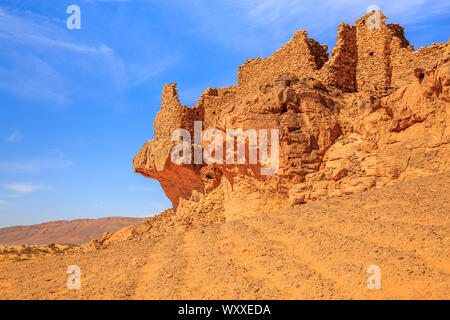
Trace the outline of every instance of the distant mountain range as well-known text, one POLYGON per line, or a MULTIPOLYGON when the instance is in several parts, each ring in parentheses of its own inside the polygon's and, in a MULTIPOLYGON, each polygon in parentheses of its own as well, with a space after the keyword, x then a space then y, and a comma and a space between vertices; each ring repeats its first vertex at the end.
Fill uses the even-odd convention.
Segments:
POLYGON ((96 238, 100 238, 104 232, 108 232, 112 233, 124 227, 142 222, 144 218, 109 217, 97 219, 82 219, 70 221, 55 221, 29 226, 15 226, 0 229, 0 245, 35 244, 66 243, 75 244, 79 244, 88 242, 96 238))

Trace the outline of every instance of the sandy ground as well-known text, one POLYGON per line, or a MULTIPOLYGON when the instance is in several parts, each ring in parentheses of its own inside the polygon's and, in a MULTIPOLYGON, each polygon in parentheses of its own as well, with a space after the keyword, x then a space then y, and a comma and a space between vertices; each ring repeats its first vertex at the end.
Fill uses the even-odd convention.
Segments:
POLYGON ((211 225, 183 232, 173 232, 150 240, 144 235, 92 253, 77 253, 16 262, 0 265, 0 299, 307 299, 450 299, 450 249, 449 245, 450 225, 450 172, 421 178, 394 186, 371 190, 360 194, 309 203, 287 212, 274 212, 232 222, 211 225), (78 265, 81 269, 81 290, 69 290, 66 286, 68 265, 78 265), (381 289, 368 290, 366 281, 369 276, 366 270, 369 265, 378 265, 381 271, 381 289))

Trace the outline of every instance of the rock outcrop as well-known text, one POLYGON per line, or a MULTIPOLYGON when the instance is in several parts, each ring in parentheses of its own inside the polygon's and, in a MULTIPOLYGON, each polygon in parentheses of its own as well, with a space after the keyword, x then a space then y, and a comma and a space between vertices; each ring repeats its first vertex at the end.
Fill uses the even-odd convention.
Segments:
MULTIPOLYGON (((337 43, 329 60, 326 46, 308 38, 306 31, 297 31, 292 40, 267 59, 251 59, 238 68, 238 84, 227 88, 207 89, 192 108, 180 104, 175 83, 163 88, 161 107, 154 122, 154 139, 146 143, 133 160, 135 171, 147 177, 158 180, 173 205, 175 216, 179 219, 197 215, 208 220, 229 220, 287 208, 313 200, 350 194, 424 175, 450 170, 450 43, 434 44, 416 51, 405 38, 402 26, 386 23, 386 18, 381 12, 372 12, 358 19, 354 26, 343 24, 339 26, 337 43), (252 164, 247 163, 176 164, 171 161, 171 150, 178 142, 172 141, 172 133, 179 128, 185 129, 194 137, 194 121, 202 121, 202 130, 217 129, 225 133, 226 129, 279 129, 279 169, 275 175, 261 175, 262 163, 252 164), (368 28, 367 21, 375 14, 380 14, 380 25, 376 28, 368 28)), ((191 142, 192 150, 198 146, 191 142)), ((207 143, 200 146, 205 151, 207 143)))

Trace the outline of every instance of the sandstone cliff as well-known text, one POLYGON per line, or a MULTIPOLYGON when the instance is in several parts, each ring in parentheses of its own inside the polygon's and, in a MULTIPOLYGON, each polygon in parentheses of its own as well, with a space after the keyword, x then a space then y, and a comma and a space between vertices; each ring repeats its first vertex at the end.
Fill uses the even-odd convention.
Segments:
POLYGON ((175 84, 169 84, 163 88, 161 107, 154 122, 154 139, 146 143, 132 162, 136 172, 159 181, 167 196, 172 202, 176 218, 201 217, 209 221, 223 221, 284 209, 314 200, 345 195, 421 176, 450 170, 450 43, 434 44, 416 51, 405 38, 402 26, 386 23, 386 18, 382 13, 379 28, 368 28, 367 21, 375 11, 360 18, 354 25, 341 24, 338 29, 338 40, 329 60, 326 46, 308 38, 306 31, 297 31, 292 40, 268 58, 250 60, 238 68, 238 84, 227 88, 207 89, 193 108, 183 106, 179 101, 175 84), (194 121, 202 121, 204 131, 210 129, 279 129, 279 169, 275 175, 260 175, 261 164, 174 164, 171 160, 171 150, 176 143, 170 138, 174 130, 184 128, 194 135, 194 121))

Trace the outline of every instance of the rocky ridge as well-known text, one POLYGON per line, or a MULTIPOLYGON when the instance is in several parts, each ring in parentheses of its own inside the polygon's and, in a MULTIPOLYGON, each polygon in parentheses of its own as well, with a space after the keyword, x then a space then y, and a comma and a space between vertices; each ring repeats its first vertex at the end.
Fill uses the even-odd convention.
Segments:
POLYGON ((306 31, 297 31, 291 41, 268 58, 248 60, 238 68, 238 85, 224 88, 208 88, 192 108, 180 104, 175 83, 167 85, 163 89, 161 106, 154 123, 154 139, 146 143, 133 160, 134 171, 148 177, 158 180, 173 205, 175 219, 196 218, 213 221, 233 220, 268 212, 287 209, 309 201, 345 195, 417 177, 450 170, 450 111, 450 43, 434 44, 416 51, 405 38, 403 28, 396 24, 386 24, 386 17, 382 14, 379 28, 368 28, 367 21, 377 12, 372 12, 356 20, 355 25, 341 24, 338 29, 337 43, 328 60, 327 47, 308 37, 306 31), (170 153, 175 144, 171 138, 172 132, 179 128, 187 129, 193 135, 194 121, 202 121, 203 131, 214 128, 224 131, 228 129, 278 129, 280 137, 280 165, 277 174, 264 176, 258 169, 263 164, 249 165, 227 164, 187 164, 179 165, 172 163, 170 153))

